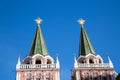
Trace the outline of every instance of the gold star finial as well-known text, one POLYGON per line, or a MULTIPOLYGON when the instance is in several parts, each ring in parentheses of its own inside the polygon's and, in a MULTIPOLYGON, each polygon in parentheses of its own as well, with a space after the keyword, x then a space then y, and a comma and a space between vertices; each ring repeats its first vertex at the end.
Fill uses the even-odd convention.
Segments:
POLYGON ((77 21, 77 22, 82 25, 85 23, 85 20, 81 18, 77 21))
POLYGON ((42 21, 42 19, 38 18, 36 19, 35 20, 38 26, 40 26, 40 25, 42 21))

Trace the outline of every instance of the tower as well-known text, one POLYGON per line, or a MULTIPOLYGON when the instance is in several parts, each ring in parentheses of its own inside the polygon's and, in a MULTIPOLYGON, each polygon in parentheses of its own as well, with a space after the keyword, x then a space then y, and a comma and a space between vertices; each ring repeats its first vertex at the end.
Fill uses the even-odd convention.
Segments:
POLYGON ((22 62, 21 64, 20 57, 19 55, 18 60, 18 61, 16 65, 16 80, 60 80, 60 64, 58 58, 58 56, 56 56, 56 63, 55 63, 53 58, 48 54, 48 51, 44 40, 40 26, 40 25, 42 21, 39 17, 38 19, 35 20, 37 24, 37 28, 35 34, 30 50, 28 54, 22 61, 22 62))
POLYGON ((71 79, 72 80, 115 80, 114 72, 114 68, 111 60, 110 59, 109 55, 108 58, 108 63, 104 63, 102 57, 95 52, 89 39, 85 29, 84 26, 84 22, 86 22, 82 19, 78 20, 78 21, 81 26, 80 40, 79 51, 77 60, 75 55, 74 58, 74 69, 72 70, 71 79))

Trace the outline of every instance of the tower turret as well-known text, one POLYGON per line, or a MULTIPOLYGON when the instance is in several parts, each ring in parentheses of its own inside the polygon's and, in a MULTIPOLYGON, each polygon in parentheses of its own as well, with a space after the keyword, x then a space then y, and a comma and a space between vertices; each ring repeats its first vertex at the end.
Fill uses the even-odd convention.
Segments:
POLYGON ((35 33, 34 38, 32 42, 32 44, 30 50, 28 54, 22 61, 22 63, 20 63, 20 57, 18 57, 18 62, 16 68, 16 80, 60 80, 60 64, 57 56, 56 59, 56 63, 55 63, 53 58, 48 54, 48 51, 46 46, 45 41, 43 37, 42 32, 40 26, 40 25, 42 21, 39 17, 38 19, 35 20, 37 24, 37 28, 35 33))
POLYGON ((79 21, 78 19, 78 21, 81 26, 80 41, 78 58, 77 61, 75 56, 74 59, 74 68, 72 72, 72 76, 71 79, 74 80, 115 80, 114 74, 114 70, 112 62, 108 56, 108 63, 104 63, 103 60, 100 55, 96 55, 96 52, 94 50, 94 48, 93 48, 88 36, 84 27, 84 22, 86 21, 81 18, 79 21))

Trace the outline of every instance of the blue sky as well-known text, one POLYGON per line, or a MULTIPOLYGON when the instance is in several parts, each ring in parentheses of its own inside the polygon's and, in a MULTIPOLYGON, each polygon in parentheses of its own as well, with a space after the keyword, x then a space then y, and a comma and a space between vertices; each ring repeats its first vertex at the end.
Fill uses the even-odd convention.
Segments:
POLYGON ((85 28, 97 54, 100 54, 103 58, 105 63, 106 61, 107 63, 107 55, 105 54, 109 54, 114 65, 115 71, 120 72, 120 36, 120 1, 118 0, 0 0, 0 56, 1 54, 0 63, 0 74, 1 80, 15 80, 15 66, 17 62, 17 58, 18 54, 20 54, 22 59, 27 55, 30 48, 31 43, 37 26, 34 20, 39 17, 43 19, 43 21, 41 25, 41 27, 48 50, 50 55, 55 59, 56 53, 58 53, 61 66, 61 80, 70 80, 70 71, 73 67, 73 55, 75 52, 77 56, 78 54, 79 43, 80 35, 80 26, 77 22, 78 18, 83 18, 86 20, 85 24, 85 28))

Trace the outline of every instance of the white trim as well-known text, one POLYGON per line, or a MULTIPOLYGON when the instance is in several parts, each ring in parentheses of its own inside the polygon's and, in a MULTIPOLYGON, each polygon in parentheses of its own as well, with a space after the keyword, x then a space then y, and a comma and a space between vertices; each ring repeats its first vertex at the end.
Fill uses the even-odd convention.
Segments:
POLYGON ((49 59, 53 62, 51 63, 54 64, 54 59, 50 56, 49 55, 44 57, 45 59, 49 59))
POLYGON ((16 80, 20 80, 18 78, 18 71, 16 75, 16 80))
POLYGON ((92 56, 96 58, 96 56, 90 53, 84 57, 86 57, 86 58, 90 56, 92 56))
POLYGON ((42 56, 40 57, 44 58, 44 56, 40 54, 36 54, 32 56, 32 60, 33 59, 38 56, 42 56))
POLYGON ((98 59, 99 57, 103 64, 103 60, 101 56, 99 55, 96 56, 98 59))
POLYGON ((80 74, 78 70, 76 73, 76 80, 80 80, 80 74))
POLYGON ((44 56, 40 54, 37 54, 33 56, 32 59, 37 59, 35 58, 39 56, 42 57, 41 62, 43 58, 43 60, 46 59, 44 60, 50 59, 53 65, 54 63, 54 59, 50 56, 49 55, 45 56, 44 56))
POLYGON ((38 56, 41 56, 43 58, 48 58, 46 59, 50 58, 53 62, 55 60, 50 56, 49 55, 45 56, 44 56, 40 54, 36 54, 31 58, 34 58, 38 56))
POLYGON ((55 80, 60 80, 60 73, 58 72, 56 72, 55 76, 55 80))
POLYGON ((21 74, 19 73, 18 72, 19 75, 18 80, 22 80, 20 78, 21 74))
POLYGON ((103 62, 104 64, 102 57, 100 55, 96 55, 96 56, 92 54, 89 54, 85 56, 80 55, 77 60, 78 61, 82 58, 86 59, 90 57, 94 57, 96 59, 100 59, 102 64, 103 62))

